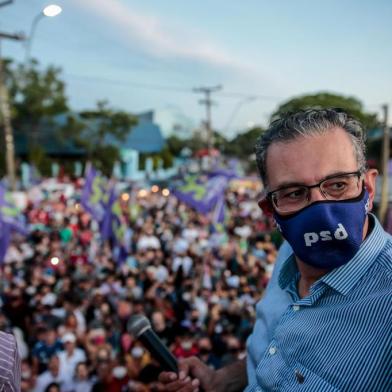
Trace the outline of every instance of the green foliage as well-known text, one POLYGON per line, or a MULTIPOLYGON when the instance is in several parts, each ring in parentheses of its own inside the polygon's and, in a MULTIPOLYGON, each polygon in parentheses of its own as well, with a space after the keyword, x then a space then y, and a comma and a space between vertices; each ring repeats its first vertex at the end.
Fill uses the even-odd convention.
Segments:
POLYGON ((188 145, 188 141, 177 137, 178 136, 172 135, 166 139, 166 143, 168 151, 174 156, 179 156, 181 152, 181 150, 187 146, 188 145))
POLYGON ((71 120, 72 130, 76 142, 84 147, 87 152, 87 157, 95 166, 100 168, 104 173, 110 174, 116 160, 121 160, 120 151, 121 143, 125 140, 131 129, 137 122, 136 117, 124 111, 118 111, 110 108, 107 101, 99 101, 95 110, 81 112, 79 121, 75 119, 71 120))
POLYGON ((87 120, 90 126, 86 134, 89 139, 89 146, 90 144, 93 150, 97 144, 101 144, 105 142, 105 137, 109 134, 117 141, 124 141, 132 126, 136 125, 137 121, 136 117, 124 111, 118 111, 110 108, 107 100, 97 101, 97 109, 90 111, 85 111, 80 113, 81 118, 87 120))
POLYGON ((222 134, 218 132, 214 132, 213 135, 213 147, 217 149, 222 152, 223 152, 227 145, 228 141, 222 134))
POLYGON ((243 133, 239 134, 226 145, 224 152, 228 155, 237 157, 241 159, 248 160, 253 153, 254 155, 254 149, 255 143, 258 137, 263 133, 263 129, 259 127, 255 127, 243 133))
POLYGON ((188 147, 193 153, 201 149, 206 148, 207 144, 204 137, 202 136, 202 132, 198 131, 197 131, 195 132, 194 132, 191 138, 187 139, 187 143, 185 147, 188 147))
POLYGON ((170 136, 166 139, 167 147, 171 154, 176 157, 180 156, 181 151, 185 148, 189 148, 193 153, 199 150, 207 147, 207 143, 203 138, 200 132, 194 132, 191 138, 185 139, 181 139, 174 135, 170 136))
POLYGON ((32 60, 26 67, 24 64, 16 65, 10 63, 8 67, 8 84, 10 88, 11 103, 14 110, 14 123, 16 127, 27 124, 29 124, 32 130, 36 130, 40 122, 44 119, 49 119, 56 115, 67 112, 69 110, 65 93, 65 84, 61 79, 61 68, 50 66, 45 69, 41 69, 37 61, 32 60))
POLYGON ((167 146, 165 146, 165 148, 161 151, 160 156, 163 162, 163 168, 167 169, 173 166, 173 156, 167 146))
POLYGON ((91 158, 91 161, 94 167, 95 167, 105 174, 106 176, 110 177, 112 173, 113 167, 116 161, 121 161, 120 153, 118 148, 112 145, 98 145, 95 150, 91 158))
POLYGON ((366 112, 361 101, 354 97, 350 97, 324 92, 310 95, 304 95, 290 99, 279 106, 277 110, 272 114, 271 119, 272 120, 276 119, 281 113, 297 111, 301 109, 314 108, 339 108, 343 109, 356 118, 361 121, 367 131, 368 130, 377 127, 378 123, 376 114, 366 112))
POLYGON ((59 128, 59 136, 62 141, 71 140, 77 148, 78 147, 85 148, 86 142, 84 136, 83 138, 83 133, 86 129, 86 125, 76 114, 69 113, 66 118, 65 124, 59 128))
POLYGON ((137 121, 135 117, 124 111, 111 109, 107 101, 99 101, 95 109, 76 115, 72 114, 69 109, 65 92, 65 84, 61 77, 61 69, 53 66, 43 68, 33 59, 27 66, 22 64, 18 65, 8 59, 4 64, 5 81, 10 93, 10 102, 12 109, 12 115, 13 127, 26 136, 29 141, 29 157, 43 173, 46 172, 49 161, 42 146, 42 136, 40 139, 43 124, 51 130, 56 137, 61 139, 69 145, 81 148, 86 151, 86 159, 89 159, 106 174, 110 174, 115 161, 120 159, 120 145, 137 121), (54 117, 61 114, 67 116, 65 126, 60 126, 54 121, 54 117))

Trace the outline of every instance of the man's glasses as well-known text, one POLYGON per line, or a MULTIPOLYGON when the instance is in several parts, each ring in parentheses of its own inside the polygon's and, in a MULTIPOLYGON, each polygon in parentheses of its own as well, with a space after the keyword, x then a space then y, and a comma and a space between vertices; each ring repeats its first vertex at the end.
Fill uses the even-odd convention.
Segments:
POLYGON ((266 199, 270 201, 277 212, 283 214, 293 213, 298 211, 310 204, 311 200, 311 188, 319 188, 321 193, 326 200, 345 200, 357 197, 361 192, 361 182, 360 180, 363 172, 360 170, 355 172, 345 173, 328 177, 316 184, 307 186, 308 185, 295 185, 284 187, 268 193, 266 199))

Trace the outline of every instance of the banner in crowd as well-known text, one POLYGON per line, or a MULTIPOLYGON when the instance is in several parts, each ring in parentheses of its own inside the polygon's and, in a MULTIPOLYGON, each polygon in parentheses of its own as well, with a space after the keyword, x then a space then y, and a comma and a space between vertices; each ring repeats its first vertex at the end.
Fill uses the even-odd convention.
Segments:
POLYGON ((225 195, 223 191, 221 195, 218 199, 215 206, 212 212, 212 227, 213 231, 219 232, 223 232, 226 215, 226 207, 225 209, 226 204, 225 195))
POLYGON ((12 231, 15 231, 21 234, 26 235, 28 232, 27 228, 26 223, 20 210, 16 206, 12 198, 12 194, 6 190, 4 186, 0 185, 0 221, 8 225, 12 231))
POLYGON ((6 253, 11 237, 11 233, 14 231, 20 233, 18 234, 27 235, 28 231, 26 223, 22 215, 20 210, 16 207, 14 202, 12 198, 12 194, 6 190, 3 184, 0 184, 0 262, 2 262, 6 253))
POLYGON ((2 263, 6 254, 9 244, 11 237, 11 231, 9 225, 1 221, 0 222, 0 263, 2 263))
POLYGON ((84 209, 91 214, 96 221, 100 222, 104 219, 105 211, 105 205, 107 201, 107 182, 103 176, 90 164, 88 164, 86 170, 85 178, 85 182, 81 198, 81 203, 84 209))
POLYGON ((126 236, 128 229, 127 223, 122 213, 121 208, 115 188, 115 182, 109 183, 92 165, 88 165, 86 169, 85 182, 84 188, 82 194, 81 201, 83 208, 91 214, 93 218, 99 223, 101 236, 103 241, 110 241, 113 249, 113 255, 117 262, 123 261, 126 257, 129 250, 127 245, 130 241, 126 241, 126 236))
POLYGON ((216 166, 214 169, 210 171, 209 176, 209 177, 220 176, 226 177, 228 180, 237 179, 242 177, 242 172, 240 164, 238 160, 236 159, 230 159, 226 166, 216 166))
POLYGON ((110 188, 108 200, 105 206, 105 210, 102 222, 101 223, 101 233, 103 240, 108 240, 112 242, 114 256, 117 262, 123 262, 129 251, 128 247, 129 241, 126 241, 126 236, 128 229, 128 225, 125 218, 122 213, 121 207, 118 196, 115 189, 115 185, 113 183, 110 188))
POLYGON ((178 199, 202 214, 208 214, 213 210, 217 203, 224 195, 228 182, 228 177, 219 175, 208 178, 204 177, 190 176, 185 179, 185 183, 171 190, 178 199))

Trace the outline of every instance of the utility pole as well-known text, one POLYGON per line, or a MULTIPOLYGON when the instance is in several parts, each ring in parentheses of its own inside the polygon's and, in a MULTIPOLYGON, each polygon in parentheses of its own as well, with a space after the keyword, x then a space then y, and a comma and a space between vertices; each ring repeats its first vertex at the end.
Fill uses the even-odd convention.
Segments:
MULTIPOLYGON (((0 106, 1 120, 4 128, 7 174, 9 183, 12 191, 16 191, 16 179, 15 156, 15 151, 13 133, 11 119, 11 113, 8 90, 5 83, 4 64, 0 52, 0 106)), ((2 39, 8 39, 20 41, 24 40, 25 38, 23 34, 12 34, 0 32, 0 44, 2 39)))
POLYGON ((211 156, 211 152, 213 144, 213 137, 211 121, 211 108, 214 103, 211 98, 212 93, 222 89, 221 85, 210 87, 204 87, 194 88, 193 91, 197 93, 201 93, 205 95, 204 99, 199 100, 199 103, 206 106, 206 116, 205 125, 207 133, 207 145, 209 157, 211 156))
POLYGON ((382 225, 385 223, 386 214, 388 206, 388 177, 389 175, 388 170, 388 166, 390 151, 390 134, 388 124, 388 112, 389 108, 387 104, 382 106, 383 111, 384 123, 384 127, 382 147, 382 171, 383 175, 382 179, 381 198, 378 217, 382 225))

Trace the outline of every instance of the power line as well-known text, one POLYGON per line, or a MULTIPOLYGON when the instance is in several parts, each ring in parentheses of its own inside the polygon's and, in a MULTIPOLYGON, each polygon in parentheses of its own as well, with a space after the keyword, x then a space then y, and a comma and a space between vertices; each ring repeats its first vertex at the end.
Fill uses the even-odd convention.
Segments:
POLYGON ((91 82, 97 82, 116 85, 128 85, 140 88, 144 88, 148 89, 157 90, 183 92, 192 93, 192 89, 190 88, 175 86, 154 84, 148 83, 139 82, 123 80, 119 80, 100 77, 83 76, 72 74, 66 74, 68 77, 82 81, 91 82))
MULTIPOLYGON (((184 93, 195 93, 194 89, 189 87, 184 87, 176 85, 165 85, 132 81, 127 80, 123 80, 101 77, 96 77, 73 74, 67 74, 66 72, 65 76, 72 79, 78 80, 82 82, 89 82, 110 84, 123 86, 127 85, 135 87, 153 90, 170 91, 184 93)), ((288 97, 266 96, 268 95, 255 94, 247 92, 221 92, 217 91, 216 93, 223 98, 247 98, 251 96, 257 99, 264 100, 279 101, 288 97)))
POLYGON ((220 97, 235 98, 240 98, 249 99, 247 98, 251 97, 254 99, 267 100, 272 100, 276 101, 286 99, 287 97, 270 96, 258 94, 237 92, 220 92, 218 93, 220 97))

